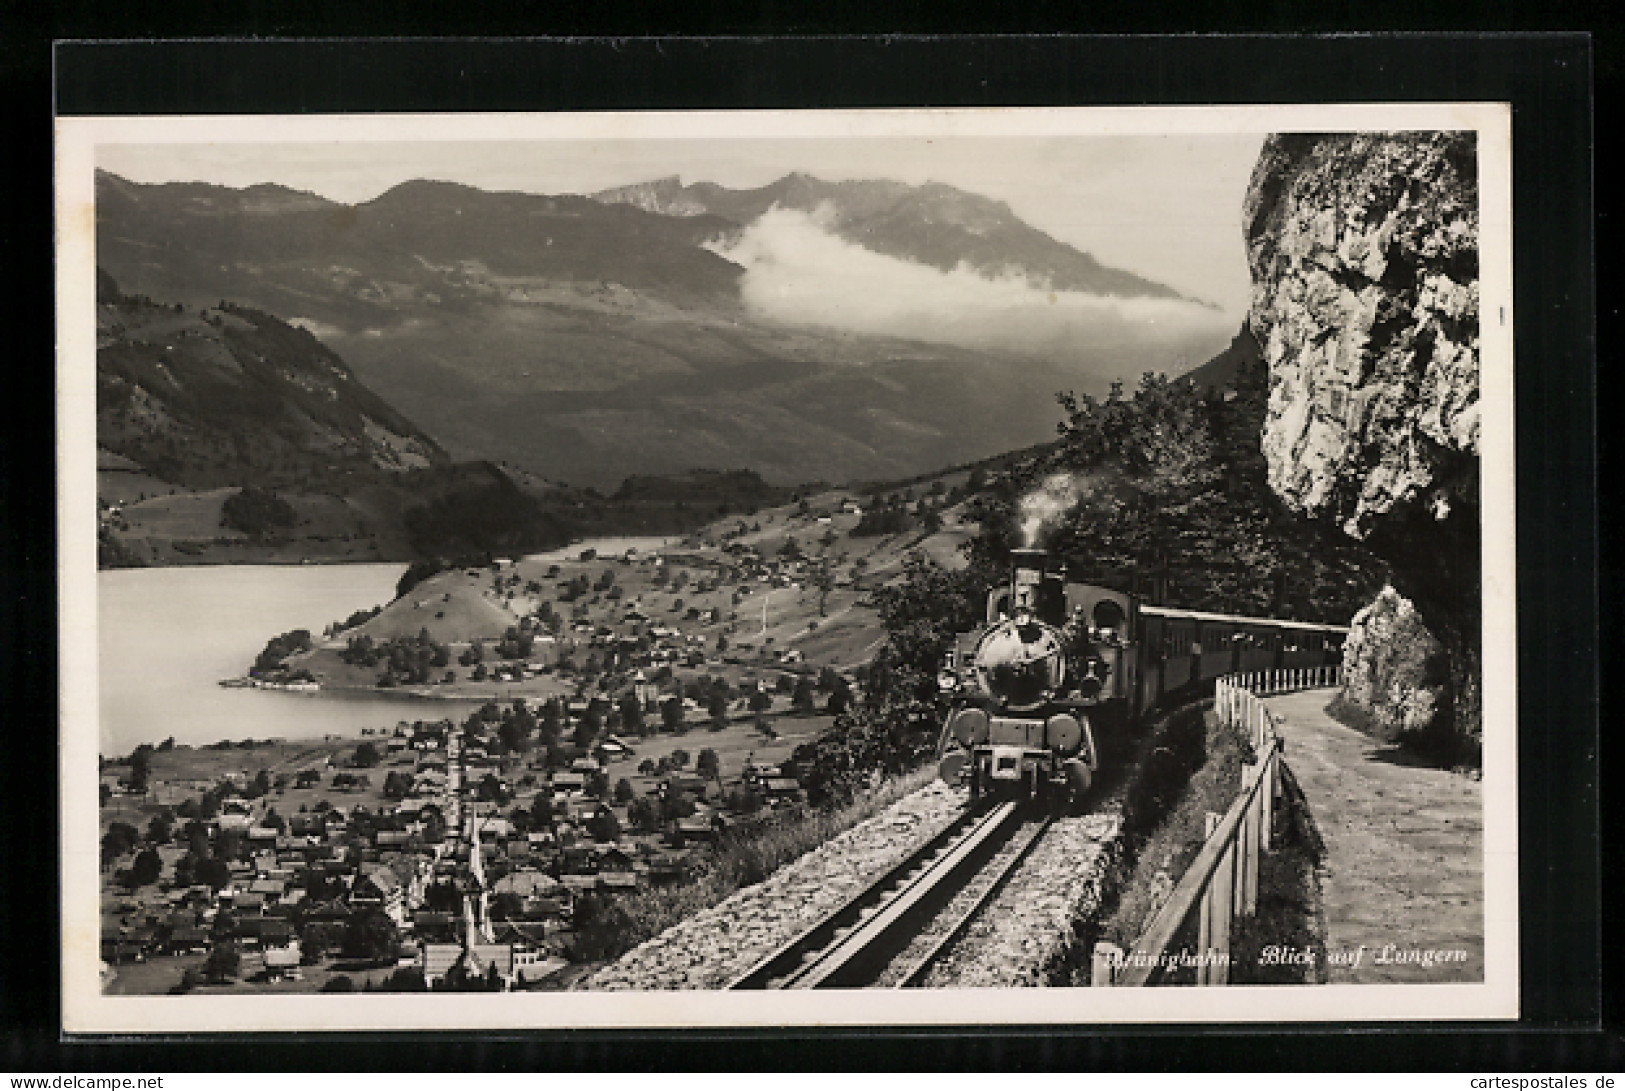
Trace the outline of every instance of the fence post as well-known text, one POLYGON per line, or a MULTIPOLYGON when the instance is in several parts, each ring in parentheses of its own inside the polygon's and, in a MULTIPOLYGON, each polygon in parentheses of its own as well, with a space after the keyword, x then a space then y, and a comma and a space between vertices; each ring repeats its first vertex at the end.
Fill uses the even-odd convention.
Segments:
POLYGON ((1262 843, 1265 815, 1261 786, 1257 786, 1257 790, 1247 806, 1249 825, 1247 840, 1247 856, 1243 902, 1244 916, 1253 917, 1257 911, 1259 876, 1263 847, 1262 843))
POLYGON ((1245 916, 1246 875, 1250 865, 1248 858, 1251 840, 1250 825, 1252 818, 1250 807, 1242 806, 1240 820, 1235 828, 1232 846, 1233 851, 1230 908, 1232 918, 1245 916))
MULTIPOLYGON (((1217 909, 1216 872, 1204 887, 1198 906, 1198 921, 1197 954, 1199 959, 1197 969, 1197 985, 1208 985, 1210 975, 1208 965, 1202 958, 1214 945, 1215 918, 1217 909)), ((1205 816, 1204 846, 1216 829, 1221 816, 1209 811, 1205 816)))
POLYGON ((1107 941, 1097 941, 1093 948, 1091 971, 1091 987, 1107 987, 1115 984, 1113 967, 1120 964, 1122 949, 1116 945, 1107 941))
POLYGON ((1272 852, 1275 780, 1279 751, 1271 747, 1262 772, 1264 783, 1260 788, 1262 821, 1262 827, 1260 833, 1260 847, 1263 852, 1272 852))
POLYGON ((1207 985, 1226 985, 1228 981, 1228 957, 1233 914, 1233 898, 1236 846, 1233 841, 1225 850, 1215 876, 1219 888, 1215 893, 1213 904, 1215 918, 1211 933, 1211 948, 1214 957, 1210 969, 1207 985))

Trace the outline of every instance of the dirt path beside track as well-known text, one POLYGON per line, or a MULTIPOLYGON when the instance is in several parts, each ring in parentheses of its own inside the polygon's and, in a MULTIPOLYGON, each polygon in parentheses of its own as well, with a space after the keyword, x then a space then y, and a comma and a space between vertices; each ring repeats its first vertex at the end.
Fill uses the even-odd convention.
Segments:
POLYGON ((1330 983, 1482 982, 1484 976, 1483 807, 1480 781, 1465 775, 1418 764, 1403 753, 1334 720, 1323 711, 1335 691, 1315 690, 1267 699, 1285 741, 1285 760, 1302 788, 1324 849, 1321 879, 1330 983))

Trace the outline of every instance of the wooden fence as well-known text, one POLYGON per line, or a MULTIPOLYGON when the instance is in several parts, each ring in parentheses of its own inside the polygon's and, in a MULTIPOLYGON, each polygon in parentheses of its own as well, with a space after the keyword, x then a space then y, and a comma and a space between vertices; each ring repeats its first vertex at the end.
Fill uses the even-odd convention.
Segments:
POLYGON ((1270 850, 1274 815, 1281 793, 1282 745, 1274 718, 1260 696, 1340 684, 1340 666, 1242 674, 1216 680, 1214 709, 1226 722, 1240 729, 1251 745, 1254 761, 1243 763, 1240 793, 1225 814, 1208 813, 1203 847, 1129 953, 1104 940, 1094 947, 1091 983, 1096 986, 1144 986, 1167 978, 1172 970, 1194 969, 1196 985, 1228 984, 1230 940, 1234 920, 1257 913, 1259 859, 1270 850), (1194 915, 1195 948, 1175 945, 1182 935, 1188 937, 1194 915))

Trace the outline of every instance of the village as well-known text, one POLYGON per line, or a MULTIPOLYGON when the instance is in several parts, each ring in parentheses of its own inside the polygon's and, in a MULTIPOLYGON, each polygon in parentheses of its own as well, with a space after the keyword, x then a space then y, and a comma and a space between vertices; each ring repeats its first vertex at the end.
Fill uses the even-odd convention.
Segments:
POLYGON ((378 688, 429 695, 454 690, 484 702, 465 718, 427 716, 347 738, 224 742, 196 748, 163 743, 102 764, 103 986, 109 993, 566 989, 604 954, 590 933, 616 902, 678 887, 705 869, 719 845, 809 806, 794 753, 861 695, 861 668, 882 634, 865 590, 896 575, 905 552, 944 530, 940 518, 907 534, 851 535, 865 516, 855 497, 832 495, 721 524, 664 549, 580 550, 568 559, 502 558, 430 572, 393 603, 333 625, 318 639, 307 633, 275 636, 240 685, 378 688))

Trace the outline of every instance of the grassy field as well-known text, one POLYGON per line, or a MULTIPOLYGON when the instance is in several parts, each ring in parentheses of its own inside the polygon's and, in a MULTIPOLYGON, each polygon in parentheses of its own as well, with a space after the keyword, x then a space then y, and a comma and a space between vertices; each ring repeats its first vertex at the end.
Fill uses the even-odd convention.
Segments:
POLYGON ((725 782, 737 780, 746 763, 751 761, 777 763, 785 760, 796 747, 817 737, 833 723, 833 717, 825 715, 803 717, 776 715, 770 717, 778 738, 769 740, 756 730, 754 717, 733 720, 721 731, 710 730, 709 723, 696 727, 681 735, 664 734, 634 741, 637 753, 628 760, 614 762, 608 767, 612 782, 626 776, 641 795, 652 791, 658 779, 637 774, 637 766, 646 759, 657 761, 681 748, 690 754, 689 770, 702 749, 710 748, 717 752, 722 777, 725 782))
POLYGON ((487 668, 495 664, 494 643, 521 618, 549 604, 568 624, 555 641, 538 640, 529 659, 551 666, 567 655, 579 666, 585 663, 594 634, 620 638, 661 627, 674 633, 683 657, 704 656, 702 666, 678 669, 680 674, 709 673, 736 684, 774 677, 780 670, 771 652, 792 649, 808 664, 849 669, 870 659, 883 638, 869 590, 899 576, 908 553, 919 549, 943 564, 963 563, 956 548, 970 532, 950 516, 940 532, 857 539, 850 535, 861 517, 841 505, 865 499, 845 489, 808 497, 805 510, 787 506, 722 519, 686 539, 632 553, 606 543, 589 558, 580 548, 521 558, 501 567, 461 568, 438 572, 383 609, 377 617, 290 661, 329 687, 374 688, 380 670, 343 663, 338 653, 350 637, 365 635, 377 642, 427 632, 433 640, 450 648, 453 661, 422 691, 447 696, 490 698, 548 697, 573 691, 574 681, 551 674, 518 681, 474 680, 457 658, 476 641, 484 646, 487 668), (739 561, 726 547, 753 547, 774 571, 742 579, 724 576, 739 561), (779 560, 792 539, 806 562, 800 570, 779 560), (824 595, 813 585, 813 568, 829 568, 833 584, 824 595), (566 586, 585 578, 588 592, 568 601, 566 586))

